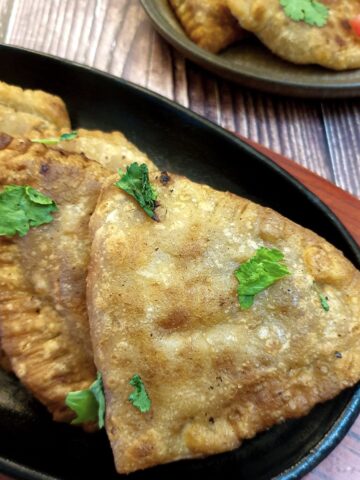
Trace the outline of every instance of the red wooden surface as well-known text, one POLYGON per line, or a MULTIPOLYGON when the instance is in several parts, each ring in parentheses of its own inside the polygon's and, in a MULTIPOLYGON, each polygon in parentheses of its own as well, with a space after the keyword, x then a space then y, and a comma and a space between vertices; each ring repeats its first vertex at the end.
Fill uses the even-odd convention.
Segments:
POLYGON ((358 244, 360 244, 360 200, 323 178, 282 155, 276 153, 265 147, 250 140, 240 136, 240 138, 259 151, 272 159, 276 163, 295 177, 322 200, 336 215, 346 227, 358 244))

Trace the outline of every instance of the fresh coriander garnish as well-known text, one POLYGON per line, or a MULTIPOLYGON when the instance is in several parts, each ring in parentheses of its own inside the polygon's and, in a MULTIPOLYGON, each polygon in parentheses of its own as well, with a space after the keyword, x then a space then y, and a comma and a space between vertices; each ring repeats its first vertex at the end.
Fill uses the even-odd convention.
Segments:
POLYGON ((322 27, 327 23, 329 15, 329 8, 322 3, 315 0, 280 0, 280 3, 283 8, 286 15, 291 19, 298 22, 302 21, 309 25, 313 26, 322 27))
POLYGON ((40 139, 32 139, 31 141, 34 143, 39 143, 47 145, 54 145, 63 141, 67 141, 72 140, 78 135, 78 131, 71 131, 73 132, 65 133, 63 134, 58 137, 52 137, 40 139))
POLYGON ((244 263, 235 271, 235 275, 239 283, 238 290, 237 289, 239 303, 242 309, 249 309, 253 304, 254 300, 254 296, 267 288, 277 281, 290 273, 285 264, 280 263, 284 257, 283 253, 276 249, 271 249, 264 247, 260 247, 256 252, 254 256, 244 263))
POLYGON ((324 296, 315 282, 313 282, 313 287, 314 287, 319 297, 320 303, 323 309, 327 312, 330 310, 330 306, 328 302, 329 299, 328 298, 325 294, 324 296))
POLYGON ((119 169, 119 174, 121 178, 114 185, 123 190, 136 199, 136 200, 146 213, 149 216, 158 222, 158 218, 155 213, 157 194, 151 185, 149 179, 148 167, 144 164, 140 165, 136 162, 127 167, 126 174, 119 169))
POLYGON ((320 302, 323 309, 327 312, 331 309, 330 308, 328 301, 328 298, 320 293, 319 294, 320 302))
POLYGON ((74 424, 79 424, 97 421, 100 429, 104 427, 105 421, 105 400, 102 377, 100 372, 97 373, 97 378, 89 388, 79 391, 69 392, 66 398, 65 403, 69 408, 75 412, 77 416, 71 423, 74 424))
POLYGON ((39 226, 46 223, 50 223, 53 219, 51 213, 57 211, 58 209, 54 201, 49 197, 29 186, 7 185, 0 194, 0 236, 12 236, 18 233, 21 238, 28 232, 30 228, 39 226))
POLYGON ((138 374, 135 374, 128 383, 136 389, 129 395, 128 399, 132 404, 133 406, 137 408, 143 413, 149 412, 151 407, 151 402, 141 378, 138 374))

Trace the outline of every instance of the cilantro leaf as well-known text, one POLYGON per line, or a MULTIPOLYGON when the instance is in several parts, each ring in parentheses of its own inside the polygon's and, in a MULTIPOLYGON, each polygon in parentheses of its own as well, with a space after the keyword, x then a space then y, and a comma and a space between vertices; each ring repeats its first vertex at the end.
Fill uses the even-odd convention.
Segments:
POLYGON ((323 309, 327 312, 331 309, 330 308, 328 301, 328 298, 320 293, 319 294, 320 302, 323 309))
POLYGON ((239 284, 237 292, 240 306, 244 309, 249 309, 253 304, 255 295, 264 290, 283 277, 290 274, 286 266, 280 261, 285 257, 279 250, 260 247, 252 258, 244 263, 234 272, 239 284))
POLYGON ((97 373, 97 378, 88 389, 81 390, 79 391, 69 392, 65 400, 65 404, 77 414, 76 418, 70 423, 75 424, 79 424, 98 421, 98 425, 100 429, 104 427, 105 421, 105 398, 103 388, 102 376, 100 372, 97 373))
POLYGON ((239 295, 238 293, 238 299, 240 304, 243 309, 247 309, 251 307, 253 303, 254 299, 254 296, 252 295, 239 295))
POLYGON ((54 201, 40 192, 29 186, 7 185, 0 194, 0 236, 12 236, 18 233, 20 237, 24 236, 31 227, 36 227, 46 223, 50 223, 53 219, 51 213, 57 211, 58 209, 54 201))
POLYGON ((132 404, 133 406, 137 408, 143 413, 149 412, 151 405, 151 401, 147 393, 144 385, 139 375, 135 374, 129 382, 130 385, 135 387, 135 390, 129 395, 128 399, 132 404))
POLYGON ((70 409, 74 411, 77 415, 75 419, 70 422, 73 424, 80 424, 90 422, 94 422, 98 420, 98 404, 95 397, 89 389, 84 390, 69 392, 65 399, 65 403, 70 409))
POLYGON ((119 169, 120 180, 115 183, 116 186, 135 198, 146 214, 158 222, 158 218, 155 213, 157 193, 154 190, 150 183, 149 178, 148 168, 145 163, 140 165, 136 162, 128 166, 125 174, 119 169))
POLYGON ((280 3, 283 8, 286 15, 291 19, 298 22, 303 21, 307 24, 312 26, 323 27, 327 23, 329 15, 329 8, 322 3, 315 0, 280 0, 280 3))
POLYGON ((78 134, 77 130, 75 130, 68 133, 63 133, 60 137, 60 142, 63 141, 68 141, 72 140, 76 138, 78 134))
POLYGON ((40 139, 32 139, 31 141, 34 143, 38 143, 48 145, 54 145, 60 142, 65 141, 73 140, 78 135, 78 131, 71 131, 73 132, 65 133, 63 134, 58 137, 52 137, 40 139))
POLYGON ((315 281, 313 283, 313 287, 316 291, 318 295, 322 308, 327 312, 330 310, 330 306, 328 302, 328 297, 324 295, 323 295, 315 281))

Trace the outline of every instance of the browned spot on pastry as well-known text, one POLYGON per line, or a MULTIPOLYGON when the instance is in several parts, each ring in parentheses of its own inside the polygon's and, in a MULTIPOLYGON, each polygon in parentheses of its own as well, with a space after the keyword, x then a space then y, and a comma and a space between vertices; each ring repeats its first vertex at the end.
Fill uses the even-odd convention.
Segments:
POLYGON ((41 174, 45 174, 49 171, 49 167, 50 168, 48 164, 42 164, 40 168, 40 172, 41 174))
POLYGON ((258 21, 262 21, 262 19, 266 11, 266 8, 264 7, 265 6, 260 4, 255 6, 253 10, 253 17, 258 21))
POLYGON ((346 31, 351 31, 351 26, 348 20, 346 19, 344 19, 339 22, 340 27, 346 31))
POLYGON ((145 458, 151 455, 154 449, 154 446, 150 443, 142 443, 138 445, 137 446, 132 453, 135 456, 138 458, 145 458))
POLYGON ((169 183, 171 179, 169 175, 166 171, 162 171, 160 177, 160 181, 164 186, 168 184, 169 183))
POLYGON ((171 330, 175 330, 180 328, 184 328, 188 323, 189 322, 189 318, 188 313, 184 310, 179 310, 181 309, 177 310, 173 310, 168 316, 164 318, 159 320, 159 325, 163 328, 171 330))
POLYGON ((5 133, 0 133, 0 149, 4 149, 5 148, 11 143, 12 139, 13 138, 5 133))
POLYGON ((345 46, 346 45, 346 41, 344 41, 344 39, 337 35, 336 34, 335 39, 336 43, 341 47, 345 46))

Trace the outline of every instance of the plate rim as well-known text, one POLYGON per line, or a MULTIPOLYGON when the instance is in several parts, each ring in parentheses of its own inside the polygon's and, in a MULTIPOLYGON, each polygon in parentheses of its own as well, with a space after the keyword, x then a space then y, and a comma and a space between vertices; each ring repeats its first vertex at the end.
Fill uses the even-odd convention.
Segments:
MULTIPOLYGON (((207 119, 163 96, 144 87, 140 86, 109 73, 96 68, 50 54, 36 51, 31 49, 5 44, 0 44, 0 56, 2 51, 17 52, 21 54, 45 59, 59 65, 63 64, 70 68, 74 68, 112 81, 131 91, 138 92, 173 110, 174 113, 179 112, 198 124, 208 129, 212 130, 225 137, 227 141, 233 142, 239 148, 256 157, 279 175, 286 178, 294 188, 300 190, 316 204, 343 235, 344 239, 355 254, 358 262, 360 262, 360 247, 342 223, 329 207, 304 185, 298 180, 268 157, 230 132, 207 119)), ((329 430, 311 451, 297 463, 272 479, 274 480, 298 480, 315 468, 322 460, 326 458, 345 436, 360 413, 360 382, 352 388, 353 392, 347 404, 329 430)), ((45 474, 0 456, 0 471, 18 478, 25 478, 31 480, 61 480, 57 477, 45 474)))
POLYGON ((245 86, 254 89, 281 96, 291 96, 303 98, 308 98, 329 99, 358 97, 360 94, 360 80, 349 83, 329 83, 325 85, 318 83, 311 83, 305 84, 288 81, 272 80, 264 75, 257 75, 250 72, 241 71, 228 65, 215 63, 219 60, 218 56, 201 48, 184 35, 179 34, 165 19, 168 29, 163 22, 164 18, 157 7, 157 0, 140 0, 142 6, 158 33, 168 41, 175 49, 179 51, 187 58, 218 76, 245 86), (223 69, 220 75, 218 69, 223 69))

